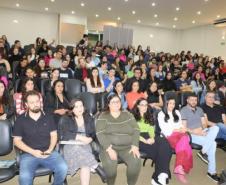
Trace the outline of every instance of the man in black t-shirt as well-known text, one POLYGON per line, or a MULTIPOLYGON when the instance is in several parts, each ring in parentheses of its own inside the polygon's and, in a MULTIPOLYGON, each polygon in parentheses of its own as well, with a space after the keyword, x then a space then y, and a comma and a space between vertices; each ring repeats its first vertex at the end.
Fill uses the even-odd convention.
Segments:
POLYGON ((33 180, 35 173, 36 169, 40 166, 46 167, 53 171, 54 175, 54 181, 53 185, 63 185, 63 183, 67 173, 67 166, 65 162, 58 152, 54 151, 55 146, 57 142, 57 133, 56 126, 53 120, 52 116, 48 115, 41 111, 41 105, 39 93, 35 91, 29 91, 25 96, 25 101, 27 108, 27 112, 19 116, 16 121, 13 132, 14 142, 15 146, 20 149, 23 153, 20 158, 20 162, 19 183, 21 185, 33 184, 33 180))
POLYGON ((219 105, 214 104, 215 92, 211 91, 208 91, 205 97, 205 102, 202 106, 202 108, 205 114, 205 118, 207 119, 208 125, 209 126, 217 125, 219 128, 219 132, 217 136, 217 138, 223 139, 226 140, 226 117, 224 107, 219 105))

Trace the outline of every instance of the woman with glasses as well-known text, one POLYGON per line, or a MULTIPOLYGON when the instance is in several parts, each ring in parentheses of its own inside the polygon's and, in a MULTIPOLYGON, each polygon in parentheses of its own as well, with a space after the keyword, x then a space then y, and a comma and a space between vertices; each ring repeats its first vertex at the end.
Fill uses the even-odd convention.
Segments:
POLYGON ((169 167, 172 154, 172 150, 168 142, 164 137, 160 137, 155 135, 155 127, 153 119, 153 115, 152 115, 150 106, 148 104, 147 100, 143 98, 139 99, 138 99, 132 111, 135 118, 139 126, 140 132, 139 148, 140 152, 147 154, 148 158, 152 159, 155 163, 155 168, 154 172, 152 176, 152 182, 151 180, 152 185, 166 185, 167 182, 170 177, 170 171, 169 167))
POLYGON ((117 169, 118 159, 127 165, 127 185, 135 185, 137 181, 139 174, 141 165, 139 149, 139 128, 132 114, 126 111, 121 111, 121 101, 118 95, 113 94, 108 97, 108 110, 102 113, 97 120, 96 127, 96 133, 101 147, 100 152, 100 158, 104 169, 107 175, 107 185, 114 185, 117 173, 117 169))

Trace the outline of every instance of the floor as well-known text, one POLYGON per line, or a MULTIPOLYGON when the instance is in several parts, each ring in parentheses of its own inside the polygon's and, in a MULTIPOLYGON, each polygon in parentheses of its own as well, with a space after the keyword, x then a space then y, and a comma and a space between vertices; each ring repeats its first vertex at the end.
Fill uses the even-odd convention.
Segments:
MULTIPOLYGON (((204 185, 212 185, 217 184, 214 182, 206 176, 207 166, 207 165, 200 160, 196 155, 197 151, 193 151, 194 161, 194 166, 192 170, 188 176, 187 174, 188 184, 189 185, 200 185, 201 183, 204 185)), ((145 167, 142 167, 137 184, 138 185, 150 185, 151 175, 153 171, 150 160, 147 162, 145 167)), ((226 152, 222 151, 221 149, 217 149, 217 156, 216 154, 217 162, 217 170, 219 174, 222 170, 222 169, 226 168, 226 152)), ((118 166, 118 173, 116 183, 116 185, 126 185, 125 171, 126 167, 122 164, 118 166)), ((48 182, 48 177, 44 176, 46 177, 39 177, 35 179, 35 185, 50 185, 48 182)), ((68 177, 68 184, 71 185, 79 185, 80 183, 79 178, 79 174, 78 174, 73 177, 68 177)), ((94 175, 91 176, 91 181, 90 185, 101 185, 103 184, 98 176, 94 174, 94 175)), ((9 181, 4 183, 1 184, 3 185, 17 185, 18 183, 18 178, 16 175, 16 177, 9 181)), ((174 175, 172 175, 172 180, 170 181, 170 185, 179 185, 182 183, 178 182, 178 181, 174 175)), ((175 156, 173 156, 171 163, 171 170, 173 169, 174 159, 175 161, 175 156)), ((12 155, 7 156, 7 158, 11 158, 15 154, 10 154, 12 155)))

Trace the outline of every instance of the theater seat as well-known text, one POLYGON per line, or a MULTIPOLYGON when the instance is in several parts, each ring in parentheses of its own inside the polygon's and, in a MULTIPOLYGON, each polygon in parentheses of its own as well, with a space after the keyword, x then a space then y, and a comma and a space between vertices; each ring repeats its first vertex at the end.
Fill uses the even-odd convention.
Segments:
POLYGON ((70 101, 78 96, 78 93, 79 95, 82 91, 82 86, 80 81, 76 79, 67 79, 65 82, 65 89, 66 95, 69 101, 70 101))
MULTIPOLYGON (((12 132, 12 127, 10 121, 8 120, 0 120, 0 156, 5 156, 11 153, 13 149, 13 144, 12 135, 11 130, 12 132)), ((2 183, 7 181, 11 179, 16 175, 17 169, 16 165, 13 165, 9 168, 0 168, 0 183, 2 183)))

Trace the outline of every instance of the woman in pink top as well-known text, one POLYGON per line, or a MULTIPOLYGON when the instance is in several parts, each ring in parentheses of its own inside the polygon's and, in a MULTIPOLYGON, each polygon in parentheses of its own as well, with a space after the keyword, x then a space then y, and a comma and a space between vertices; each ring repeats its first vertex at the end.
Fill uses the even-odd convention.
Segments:
MULTIPOLYGON (((14 96, 13 96, 16 107, 16 114, 19 115, 24 114, 22 113, 26 112, 26 107, 24 101, 25 96, 28 91, 35 90, 37 91, 37 88, 35 86, 34 80, 30 78, 27 78, 23 81, 22 86, 22 92, 20 93, 15 93, 14 96)), ((40 93, 41 108, 43 109, 43 99, 40 93)))
POLYGON ((133 80, 135 81, 132 81, 131 85, 131 89, 126 95, 126 100, 128 104, 128 109, 131 110, 134 106, 137 100, 141 98, 145 98, 146 100, 146 97, 144 93, 140 92, 139 87, 139 81, 137 80, 133 80))

